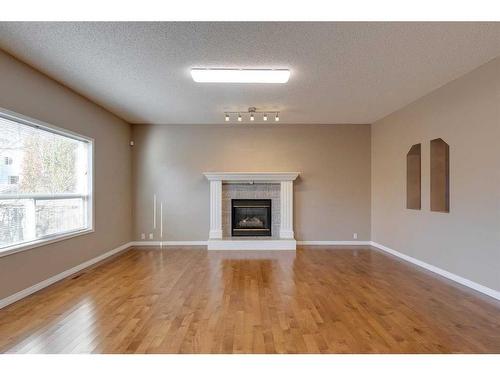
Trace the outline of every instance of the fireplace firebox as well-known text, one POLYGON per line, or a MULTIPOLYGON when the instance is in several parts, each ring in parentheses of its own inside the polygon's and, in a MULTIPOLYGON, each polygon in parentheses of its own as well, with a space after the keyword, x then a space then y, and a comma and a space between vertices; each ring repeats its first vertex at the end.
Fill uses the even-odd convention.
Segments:
POLYGON ((231 206, 232 215, 231 234, 233 236, 272 236, 271 227, 271 199, 231 199, 231 206))

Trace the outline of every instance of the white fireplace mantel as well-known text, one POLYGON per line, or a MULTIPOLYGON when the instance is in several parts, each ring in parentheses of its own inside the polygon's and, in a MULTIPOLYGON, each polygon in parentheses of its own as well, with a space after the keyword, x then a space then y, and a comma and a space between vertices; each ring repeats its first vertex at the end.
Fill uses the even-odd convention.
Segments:
POLYGON ((230 183, 253 182, 257 183, 261 182, 270 183, 279 183, 283 181, 294 181, 298 177, 299 173, 297 172, 228 172, 205 172, 204 174, 206 178, 210 181, 221 181, 224 183, 230 183))
POLYGON ((293 228, 293 182, 298 176, 299 172, 205 172, 204 175, 210 182, 210 226, 208 246, 208 250, 270 249, 295 249, 296 245, 293 228), (278 183, 281 185, 280 194, 280 201, 281 209, 279 238, 273 239, 237 239, 231 238, 223 240, 222 233, 222 183, 278 183))

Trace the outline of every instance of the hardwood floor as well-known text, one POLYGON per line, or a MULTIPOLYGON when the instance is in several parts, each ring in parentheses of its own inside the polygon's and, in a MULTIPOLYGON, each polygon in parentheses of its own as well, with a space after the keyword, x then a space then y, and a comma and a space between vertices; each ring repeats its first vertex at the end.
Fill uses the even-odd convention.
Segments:
POLYGON ((109 261, 58 283, 0 311, 0 351, 12 353, 335 353, 500 353, 500 304, 494 300, 368 247, 322 248, 303 247, 295 252, 282 251, 256 252, 208 252, 202 248, 133 249, 109 261))

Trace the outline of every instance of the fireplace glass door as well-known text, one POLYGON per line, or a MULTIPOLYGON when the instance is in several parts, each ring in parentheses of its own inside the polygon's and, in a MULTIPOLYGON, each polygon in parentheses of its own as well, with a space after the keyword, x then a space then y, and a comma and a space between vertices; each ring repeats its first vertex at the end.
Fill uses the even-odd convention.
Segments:
POLYGON ((271 199, 232 199, 232 236, 271 236, 271 199))

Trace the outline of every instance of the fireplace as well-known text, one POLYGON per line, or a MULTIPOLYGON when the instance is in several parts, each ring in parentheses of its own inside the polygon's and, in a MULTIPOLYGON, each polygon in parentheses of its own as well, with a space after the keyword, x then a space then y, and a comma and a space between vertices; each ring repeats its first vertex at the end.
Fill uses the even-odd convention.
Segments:
POLYGON ((271 199, 231 199, 231 206, 232 219, 231 224, 231 236, 271 236, 272 234, 271 230, 272 226, 271 219, 271 199))

